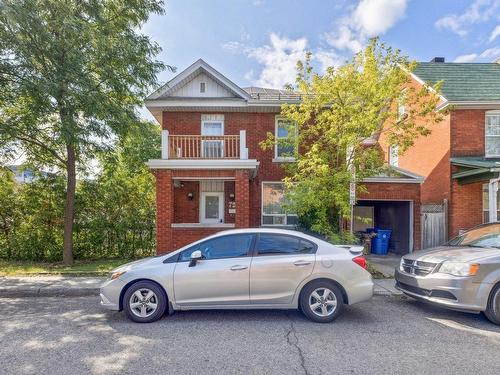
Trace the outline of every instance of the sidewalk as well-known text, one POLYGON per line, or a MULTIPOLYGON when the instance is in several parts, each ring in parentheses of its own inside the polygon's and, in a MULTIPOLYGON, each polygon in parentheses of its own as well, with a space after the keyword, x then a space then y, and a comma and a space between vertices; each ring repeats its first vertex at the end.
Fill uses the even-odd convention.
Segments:
POLYGON ((93 295, 98 296, 100 285, 105 279, 104 277, 85 277, 51 276, 19 277, 9 277, 0 277, 0 297, 30 297, 45 296, 49 297, 66 296, 89 296, 93 295))
MULTIPOLYGON (((0 297, 37 297, 39 296, 52 297, 98 296, 100 285, 106 278, 101 277, 82 277, 48 276, 39 276, 35 277, 0 277, 0 297)), ((374 291, 374 295, 399 295, 402 293, 394 288, 394 279, 374 279, 375 286, 374 291)))

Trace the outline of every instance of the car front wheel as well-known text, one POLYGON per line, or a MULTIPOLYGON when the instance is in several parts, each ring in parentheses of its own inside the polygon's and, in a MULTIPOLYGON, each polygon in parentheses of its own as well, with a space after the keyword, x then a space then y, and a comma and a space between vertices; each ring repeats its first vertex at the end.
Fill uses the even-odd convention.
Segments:
POLYGON ((343 307, 343 300, 342 293, 336 285, 327 281, 313 281, 304 288, 300 297, 300 308, 304 315, 313 321, 321 323, 327 323, 333 321, 340 313, 343 307))
POLYGON ((500 284, 497 284, 493 289, 490 295, 486 311, 484 313, 487 318, 493 323, 500 325, 500 284))
POLYGON ((167 298, 162 288, 153 282, 147 281, 140 281, 130 286, 125 293, 123 299, 123 306, 128 318, 135 322, 142 323, 148 323, 153 322, 161 318, 165 312, 167 304, 167 298))

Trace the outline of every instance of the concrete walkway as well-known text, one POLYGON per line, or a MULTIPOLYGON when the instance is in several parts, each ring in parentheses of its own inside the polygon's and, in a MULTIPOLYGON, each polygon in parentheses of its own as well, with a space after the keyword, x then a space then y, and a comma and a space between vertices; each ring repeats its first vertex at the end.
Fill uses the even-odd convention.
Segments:
POLYGON ((367 261, 378 271, 384 275, 385 277, 390 278, 394 277, 394 272, 395 268, 399 266, 401 255, 390 253, 386 255, 380 255, 370 254, 366 256, 367 261))
MULTIPOLYGON (((37 277, 0 277, 0 297, 32 297, 45 296, 50 297, 67 296, 71 297, 78 296, 98 296, 100 285, 106 278, 96 277, 75 277, 53 276, 39 276, 37 277)), ((398 295, 402 293, 394 288, 394 279, 374 279, 375 286, 374 291, 374 295, 398 295)))

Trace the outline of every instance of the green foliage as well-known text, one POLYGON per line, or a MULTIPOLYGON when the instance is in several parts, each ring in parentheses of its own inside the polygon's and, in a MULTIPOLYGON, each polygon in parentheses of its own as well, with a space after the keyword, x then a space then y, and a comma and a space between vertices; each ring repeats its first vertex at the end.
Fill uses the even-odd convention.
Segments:
POLYGON ((347 64, 338 68, 329 68, 323 76, 314 72, 309 63, 310 54, 304 63, 299 62, 296 90, 302 95, 303 99, 300 104, 282 106, 282 116, 298 124, 298 133, 289 129, 289 140, 277 140, 271 133, 260 145, 265 149, 273 147, 276 142, 285 142, 286 146, 299 144, 294 154, 297 162, 286 165, 288 176, 285 181, 290 210, 296 212, 305 227, 326 235, 335 240, 346 240, 342 231, 342 220, 350 215, 349 188, 350 182, 356 182, 358 194, 365 191, 362 180, 379 172, 383 164, 381 148, 367 146, 365 140, 385 138, 388 144, 399 146, 399 151, 403 152, 413 145, 416 138, 429 135, 433 124, 440 122, 444 114, 435 110, 439 100, 439 86, 417 88, 410 85, 410 73, 416 65, 397 50, 393 50, 374 38, 364 51, 360 52, 347 64), (398 113, 398 104, 404 104, 407 113, 403 116, 398 113))
MULTIPOLYGON (((144 163, 148 158, 159 158, 160 140, 159 127, 150 123, 139 123, 132 127, 130 132, 115 145, 115 149, 101 160, 101 170, 94 177, 78 181, 76 192, 76 218, 74 236, 74 251, 76 259, 131 258, 153 255, 155 247, 155 205, 154 178, 144 163)), ((40 176, 31 183, 17 184, 13 181, 12 172, 3 168, 0 172, 0 258, 12 260, 51 261, 60 261, 62 257, 63 227, 63 211, 65 195, 65 182, 62 176, 54 174, 44 178, 40 176)))

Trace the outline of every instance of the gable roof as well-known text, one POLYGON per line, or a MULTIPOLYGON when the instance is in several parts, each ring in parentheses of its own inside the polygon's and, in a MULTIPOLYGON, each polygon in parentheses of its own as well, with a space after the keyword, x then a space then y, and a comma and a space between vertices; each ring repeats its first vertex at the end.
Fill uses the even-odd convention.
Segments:
POLYGON ((500 63, 450 63, 420 62, 417 66, 413 74, 425 82, 430 84, 434 84, 439 81, 443 80, 442 94, 449 102, 469 102, 500 101, 500 63))
POLYGON ((247 100, 251 98, 248 93, 212 67, 202 59, 198 59, 197 61, 176 76, 164 85, 147 97, 146 100, 164 99, 168 97, 177 90, 191 81, 199 75, 204 73, 220 85, 232 93, 238 98, 247 100))

